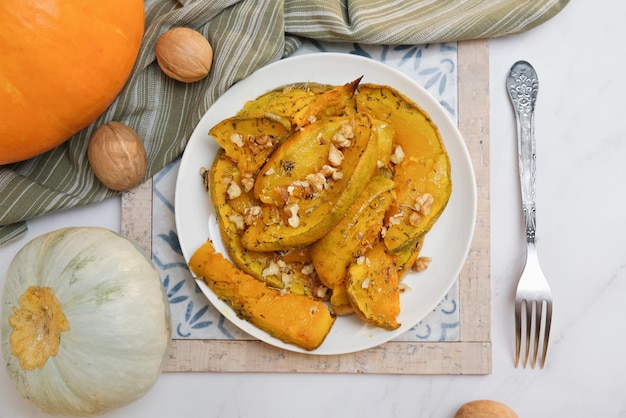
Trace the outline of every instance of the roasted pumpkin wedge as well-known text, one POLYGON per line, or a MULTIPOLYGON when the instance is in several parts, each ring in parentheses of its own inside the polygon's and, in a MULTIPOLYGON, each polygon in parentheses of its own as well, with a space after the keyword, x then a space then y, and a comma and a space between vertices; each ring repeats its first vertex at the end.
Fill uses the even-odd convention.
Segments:
POLYGON ((396 187, 397 200, 389 211, 389 225, 384 240, 385 244, 390 251, 396 253, 413 250, 420 239, 429 231, 443 211, 449 199, 452 187, 450 178, 449 161, 445 153, 428 158, 423 158, 419 161, 406 161, 397 165, 394 176, 396 187))
POLYGON ((250 118, 231 117, 220 122, 210 129, 209 133, 225 152, 227 156, 236 161, 241 172, 255 174, 265 162, 276 146, 286 138, 289 132, 281 123, 264 117, 250 118))
POLYGON ((377 131, 367 115, 358 114, 352 117, 326 118, 323 123, 315 123, 308 125, 290 137, 274 152, 258 174, 255 185, 255 197, 265 203, 281 208, 281 216, 251 225, 243 232, 242 243, 248 249, 258 251, 273 251, 308 245, 321 238, 341 220, 376 169, 377 151, 377 131))
POLYGON ((394 253, 413 250, 421 237, 428 232, 443 211, 449 199, 452 189, 450 162, 438 129, 426 112, 409 99, 391 87, 366 84, 360 86, 356 98, 357 110, 371 114, 376 119, 388 122, 394 126, 394 151, 390 161, 395 165, 394 178, 396 186, 397 199, 389 214, 389 226, 384 241, 388 250, 394 253))
POLYGON ((250 322, 255 326, 287 344, 292 344, 307 350, 314 350, 322 344, 329 332, 336 318, 323 302, 304 296, 269 288, 263 283, 238 269, 221 254, 216 253, 210 239, 194 252, 189 262, 190 270, 205 282, 218 298, 228 304, 239 317, 250 322))
POLYGON ((263 117, 278 121, 289 130, 293 129, 292 120, 293 115, 297 113, 314 101, 322 93, 332 87, 316 84, 297 84, 292 85, 266 93, 254 100, 247 102, 237 116, 241 118, 258 118, 263 117))
POLYGON ((241 233, 249 222, 256 222, 263 219, 262 209, 259 202, 254 199, 251 192, 247 192, 241 182, 241 173, 236 164, 222 152, 216 158, 209 173, 208 183, 211 199, 216 211, 221 237, 225 248, 232 262, 241 270, 272 287, 289 291, 293 293, 327 300, 329 296, 321 283, 313 267, 312 260, 309 249, 305 247, 282 252, 260 252, 247 250, 241 243, 241 233))
POLYGON ((324 236, 311 245, 311 253, 313 264, 321 282, 333 290, 338 283, 345 281, 348 266, 372 247, 374 243, 380 239, 385 214, 393 202, 394 181, 383 175, 374 175, 339 223, 324 236))
POLYGON ((300 128, 317 121, 328 117, 337 116, 344 114, 346 108, 353 98, 356 90, 362 78, 362 77, 344 85, 335 87, 317 96, 314 100, 294 114, 291 121, 295 124, 296 128, 300 128))
POLYGON ((373 247, 366 255, 361 257, 349 267, 346 284, 348 296, 356 314, 364 321, 375 326, 389 330, 397 329, 401 324, 396 321, 400 311, 400 298, 399 279, 395 255, 388 253, 382 242, 373 247))

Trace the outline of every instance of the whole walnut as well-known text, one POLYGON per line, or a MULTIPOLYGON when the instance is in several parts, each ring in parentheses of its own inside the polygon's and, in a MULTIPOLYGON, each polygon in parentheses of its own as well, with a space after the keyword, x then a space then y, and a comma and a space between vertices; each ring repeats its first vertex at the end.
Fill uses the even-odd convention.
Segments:
POLYGON ((113 190, 124 191, 131 189, 139 185, 143 180, 147 170, 147 158, 144 145, 137 133, 126 125, 118 122, 113 121, 99 127, 91 137, 88 147, 88 160, 95 175, 104 185, 113 190))
POLYGON ((505 404, 503 403, 491 400, 476 400, 463 404, 453 417, 456 418, 518 418, 518 414, 505 404))
POLYGON ((155 49, 155 53, 159 67, 169 77, 179 81, 189 83, 198 81, 206 77, 209 73, 212 65, 213 53, 212 47, 206 38, 201 34, 193 29, 182 27, 178 27, 169 30, 161 35, 157 41, 155 49))

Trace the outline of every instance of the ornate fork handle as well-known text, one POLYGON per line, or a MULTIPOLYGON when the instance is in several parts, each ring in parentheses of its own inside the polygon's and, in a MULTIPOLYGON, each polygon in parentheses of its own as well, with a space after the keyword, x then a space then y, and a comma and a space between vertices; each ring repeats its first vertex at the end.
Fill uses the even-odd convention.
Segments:
POLYGON ((534 119, 535 104, 539 85, 537 75, 533 67, 527 61, 518 61, 512 67, 507 78, 507 89, 515 110, 518 135, 519 168, 522 196, 523 211, 526 231, 526 242, 534 245, 536 228, 535 207, 536 155, 535 144, 534 119))

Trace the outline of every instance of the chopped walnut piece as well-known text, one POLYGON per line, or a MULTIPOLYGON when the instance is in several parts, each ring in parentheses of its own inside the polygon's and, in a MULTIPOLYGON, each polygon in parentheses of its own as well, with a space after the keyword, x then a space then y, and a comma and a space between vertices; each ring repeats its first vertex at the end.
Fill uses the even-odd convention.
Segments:
POLYGON ((288 221, 289 226, 296 228, 299 226, 299 219, 298 215, 299 205, 296 203, 288 205, 283 209, 288 217, 287 223, 288 221))
POLYGON ((409 216, 409 218, 408 223, 413 226, 418 226, 422 218, 419 212, 415 212, 414 210, 409 216))
POLYGON ((325 299, 326 298, 329 291, 329 288, 321 285, 316 288, 318 289, 314 289, 314 293, 317 297, 321 299, 325 299))
POLYGON ((336 168, 326 164, 325 165, 324 164, 320 170, 320 173, 326 178, 330 177, 333 173, 337 171, 337 169, 336 168))
POLYGON ((429 193, 425 193, 417 199, 415 204, 413 208, 419 213, 426 216, 430 213, 430 209, 434 201, 434 197, 429 193))
POLYGON ((344 123, 334 135, 332 139, 333 144, 340 148, 346 148, 351 146, 351 142, 350 139, 354 138, 354 131, 352 123, 344 123))
POLYGON ((242 135, 237 133, 233 133, 230 137, 230 141, 236 145, 238 147, 242 147, 244 146, 243 137, 242 135))
POLYGON ((316 173, 307 175, 306 178, 307 182, 317 191, 320 191, 324 189, 326 185, 326 177, 320 172, 316 173))
POLYGON ((394 149, 393 153, 390 157, 390 161, 395 164, 399 164, 404 161, 405 155, 404 151, 400 145, 396 145, 394 149))
POLYGON ((254 186, 255 181, 252 173, 245 173, 242 178, 241 180, 241 184, 246 192, 248 192, 252 190, 254 186))
POLYGON ((429 257, 421 256, 419 257, 418 257, 413 266, 413 270, 417 272, 421 272, 427 269, 432 259, 429 257))
POLYGON ((393 215, 389 218, 389 224, 392 225, 398 225, 401 223, 404 216, 404 211, 400 211, 393 215))
POLYGON ((237 183, 234 180, 229 183, 226 193, 227 193, 227 197, 232 200, 240 196, 241 196, 241 189, 237 183))
POLYGON ((309 264, 304 265, 301 270, 301 273, 305 275, 309 275, 314 273, 315 271, 313 263, 309 263, 309 264))
POLYGON ((252 225, 256 223, 262 213, 262 209, 261 206, 256 205, 246 209, 245 224, 248 225, 252 225))
POLYGON ((330 165, 334 167, 338 167, 342 164, 344 157, 343 153, 336 147, 332 143, 330 146, 329 154, 328 158, 329 158, 330 165))
POLYGON ((237 213, 228 216, 228 220, 234 224, 235 224, 236 229, 240 230, 244 230, 245 224, 243 216, 237 213))
POLYGON ((267 135, 260 135, 258 136, 248 135, 247 141, 249 146, 253 153, 257 154, 261 152, 264 148, 272 148, 274 144, 270 141, 270 137, 267 135))
POLYGON ((263 270, 261 274, 263 278, 265 278, 269 276, 278 276, 280 273, 280 269, 278 265, 275 261, 270 261, 269 266, 264 269, 263 270))

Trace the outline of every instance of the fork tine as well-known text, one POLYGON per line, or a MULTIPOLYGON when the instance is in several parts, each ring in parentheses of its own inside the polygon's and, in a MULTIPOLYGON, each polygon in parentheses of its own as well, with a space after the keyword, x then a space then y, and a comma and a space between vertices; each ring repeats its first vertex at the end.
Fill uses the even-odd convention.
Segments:
POLYGON ((525 334, 526 338, 525 347, 525 353, 523 366, 526 368, 530 354, 530 350, 531 332, 533 320, 532 313, 533 309, 532 308, 532 301, 524 300, 525 316, 525 334))
POLYGON ((533 357, 531 367, 535 369, 539 350, 539 345, 542 327, 542 322, 543 300, 538 300, 532 302, 535 308, 535 316, 534 314, 535 322, 534 336, 533 347, 533 357))
POLYGON ((522 324, 522 312, 521 314, 522 306, 522 302, 516 301, 515 306, 515 367, 517 368, 519 365, 521 346, 522 324))
POLYGON ((543 350, 543 356, 541 362, 541 367, 543 370, 545 363, 550 333, 552 314, 552 302, 548 300, 546 303, 546 317, 544 337, 543 347, 542 352, 543 350))

